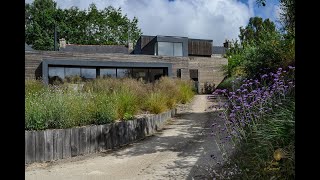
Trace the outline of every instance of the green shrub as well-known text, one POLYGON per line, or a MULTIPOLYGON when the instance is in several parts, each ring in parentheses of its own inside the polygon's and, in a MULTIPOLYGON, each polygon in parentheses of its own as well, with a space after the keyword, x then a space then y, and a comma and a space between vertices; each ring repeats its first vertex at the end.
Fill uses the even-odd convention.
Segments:
POLYGON ((177 83, 179 87, 179 102, 183 104, 184 104, 190 101, 193 97, 195 93, 194 93, 193 89, 193 85, 191 81, 190 82, 184 81, 178 81, 178 83, 177 83))
POLYGON ((167 98, 165 94, 160 92, 153 92, 147 96, 145 104, 146 104, 146 109, 152 113, 159 114, 157 113, 161 113, 167 110, 167 98))
POLYGON ((133 92, 126 88, 123 88, 112 94, 115 97, 116 101, 117 114, 117 118, 122 119, 124 119, 124 115, 127 114, 126 116, 130 115, 132 116, 137 113, 138 109, 138 98, 133 92))
POLYGON ((41 80, 37 80, 29 79, 30 80, 26 80, 25 83, 25 94, 29 95, 30 94, 35 94, 35 93, 43 91, 46 88, 44 84, 41 80))
POLYGON ((59 128, 64 127, 65 123, 63 122, 66 108, 65 107, 65 100, 62 94, 49 89, 40 93, 36 93, 29 96, 26 96, 25 101, 25 107, 26 105, 25 114, 25 129, 33 129, 40 130, 50 128, 59 128))
POLYGON ((240 87, 241 85, 241 79, 243 78, 239 77, 228 77, 224 79, 217 87, 217 89, 228 89, 230 91, 234 91, 240 87))
POLYGON ((114 122, 116 118, 117 114, 115 102, 115 97, 107 94, 101 93, 96 93, 93 98, 91 102, 95 105, 90 109, 90 111, 94 120, 94 123, 99 124, 104 124, 114 122))
POLYGON ((294 115, 295 109, 294 100, 288 100, 283 106, 279 107, 273 112, 264 117, 262 122, 256 123, 257 129, 248 136, 245 141, 242 142, 240 146, 237 146, 237 152, 232 156, 230 164, 237 164, 240 169, 242 170, 241 177, 245 179, 269 179, 272 177, 275 179, 295 179, 295 119, 294 115), (279 150, 283 153, 280 155, 281 159, 276 160, 274 156, 279 150), (247 168, 250 171, 246 171, 247 168))

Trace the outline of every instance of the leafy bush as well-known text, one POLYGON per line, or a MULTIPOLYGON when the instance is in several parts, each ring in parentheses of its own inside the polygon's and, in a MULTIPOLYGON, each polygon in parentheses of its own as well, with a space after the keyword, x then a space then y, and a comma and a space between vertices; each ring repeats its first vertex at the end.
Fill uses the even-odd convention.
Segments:
MULTIPOLYGON (((234 91, 222 90, 218 89, 215 93, 222 94, 228 98, 229 102, 220 105, 215 108, 224 108, 223 112, 221 116, 225 121, 223 127, 213 126, 215 134, 221 142, 217 143, 223 147, 225 142, 231 142, 237 149, 236 154, 229 158, 229 164, 237 165, 241 173, 236 175, 246 179, 268 179, 272 178, 281 179, 294 179, 294 170, 295 164, 294 157, 295 151, 294 134, 295 121, 294 114, 295 110, 294 106, 295 104, 294 95, 295 90, 294 67, 289 66, 288 70, 283 70, 280 67, 276 73, 263 74, 260 78, 262 80, 254 79, 246 79, 242 80, 242 85, 234 91), (219 132, 227 132, 226 135, 219 132)), ((222 152, 226 154, 229 152, 222 152)))
POLYGON ((88 110, 91 112, 94 123, 99 124, 103 124, 110 123, 115 121, 117 115, 117 111, 115 101, 116 101, 114 96, 110 96, 107 94, 101 93, 97 93, 93 95, 92 103, 95 105, 90 107, 92 108, 88 110))

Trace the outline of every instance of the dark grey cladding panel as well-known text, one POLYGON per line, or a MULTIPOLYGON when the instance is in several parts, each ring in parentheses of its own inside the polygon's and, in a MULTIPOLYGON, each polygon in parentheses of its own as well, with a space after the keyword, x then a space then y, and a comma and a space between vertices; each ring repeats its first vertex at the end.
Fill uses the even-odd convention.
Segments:
POLYGON ((128 48, 124 46, 118 45, 66 45, 66 47, 64 48, 60 48, 60 51, 67 52, 74 52, 91 53, 125 53, 127 54, 128 52, 128 48))
POLYGON ((212 49, 212 54, 225 54, 226 52, 226 48, 222 46, 213 46, 212 49))

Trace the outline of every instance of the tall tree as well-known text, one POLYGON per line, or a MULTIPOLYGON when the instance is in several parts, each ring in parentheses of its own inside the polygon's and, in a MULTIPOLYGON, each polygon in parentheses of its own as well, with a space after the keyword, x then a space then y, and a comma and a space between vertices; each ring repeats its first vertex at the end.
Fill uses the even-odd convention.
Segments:
POLYGON ((48 50, 53 50, 54 46, 54 33, 55 23, 56 23, 54 18, 56 10, 56 3, 51 0, 35 0, 31 5, 25 4, 25 35, 27 44, 32 44, 33 49, 48 50))
POLYGON ((117 9, 110 6, 101 10, 98 9, 95 4, 91 4, 87 10, 81 10, 77 7, 73 7, 69 9, 56 9, 56 3, 52 0, 36 0, 31 4, 25 4, 25 30, 26 42, 33 45, 33 48, 40 50, 53 50, 54 38, 54 25, 57 25, 60 38, 65 38, 70 43, 79 44, 102 45, 109 45, 107 44, 116 45, 127 45, 128 42, 136 42, 136 41, 142 33, 138 26, 138 20, 135 16, 131 21, 127 16, 122 14, 121 8, 117 9))
POLYGON ((240 28, 240 33, 239 38, 243 46, 254 43, 258 43, 267 40, 263 38, 269 37, 264 35, 267 33, 275 33, 276 31, 276 27, 274 23, 268 19, 263 20, 261 17, 251 17, 248 24, 245 28, 241 27, 240 28))
MULTIPOLYGON (((280 7, 282 11, 280 14, 280 22, 282 23, 284 30, 285 30, 290 34, 294 36, 295 36, 295 0, 279 0, 280 6, 280 7)), ((259 4, 257 5, 261 5, 265 6, 267 2, 267 0, 257 0, 255 1, 259 4)))

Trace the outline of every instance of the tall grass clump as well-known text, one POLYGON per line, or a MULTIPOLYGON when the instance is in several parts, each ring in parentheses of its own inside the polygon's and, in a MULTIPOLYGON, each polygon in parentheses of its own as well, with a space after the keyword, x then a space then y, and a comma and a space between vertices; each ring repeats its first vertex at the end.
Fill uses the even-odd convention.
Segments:
POLYGON ((164 93, 160 92, 151 92, 151 93, 147 95, 146 102, 145 101, 146 109, 147 110, 153 113, 157 114, 165 111, 168 110, 168 102, 172 103, 171 102, 173 101, 168 101, 168 98, 164 93))
POLYGON ((117 113, 117 118, 126 120, 131 119, 133 119, 133 117, 138 111, 139 106, 138 103, 138 99, 137 95, 128 89, 126 88, 122 88, 115 92, 113 94, 114 98, 115 96, 117 113))
POLYGON ((154 83, 146 83, 133 79, 126 78, 122 79, 106 78, 100 78, 90 81, 81 82, 77 76, 72 79, 68 79, 63 83, 46 86, 40 81, 32 80, 26 81, 25 110, 25 129, 30 130, 39 130, 55 128, 68 128, 78 126, 82 126, 90 124, 102 124, 114 122, 116 120, 126 120, 133 119, 135 115, 147 111, 154 113, 160 113, 166 110, 174 108, 177 103, 184 103, 192 98, 192 86, 187 82, 179 80, 175 80, 165 77, 154 83))
POLYGON ((246 79, 242 80, 242 85, 234 91, 217 89, 215 93, 223 95, 227 97, 229 101, 224 104, 220 104, 217 108, 223 108, 223 113, 219 114, 224 120, 224 124, 221 128, 213 124, 213 134, 219 142, 220 149, 224 150, 223 146, 228 142, 237 148, 234 154, 229 154, 225 151, 227 163, 225 167, 232 165, 236 165, 239 171, 234 178, 247 179, 295 179, 295 171, 295 144, 294 140, 295 132, 294 128, 295 126, 295 97, 295 88, 294 67, 289 66, 287 70, 279 68, 277 72, 260 75, 260 79, 246 79))
POLYGON ((25 81, 25 94, 28 95, 36 93, 42 91, 46 89, 46 87, 42 81, 41 80, 29 79, 25 81))
POLYGON ((158 109, 162 109, 162 111, 163 111, 168 108, 164 108, 163 105, 160 105, 159 102, 156 102, 156 98, 158 98, 160 102, 161 101, 165 101, 164 103, 166 106, 167 107, 171 109, 171 108, 175 107, 178 102, 179 104, 179 96, 181 92, 180 93, 179 85, 176 83, 178 80, 167 77, 161 77, 154 85, 154 90, 152 90, 156 93, 151 93, 154 95, 150 95, 149 98, 153 98, 149 101, 149 104, 149 105, 154 106, 158 105, 163 106, 158 108, 158 109), (152 102, 157 103, 153 105, 151 104, 150 104, 152 102))
POLYGON ((179 102, 183 104, 188 103, 186 102, 190 102, 193 97, 195 93, 194 91, 194 87, 192 81, 187 81, 177 80, 177 84, 179 88, 179 93, 178 98, 179 96, 179 102))

